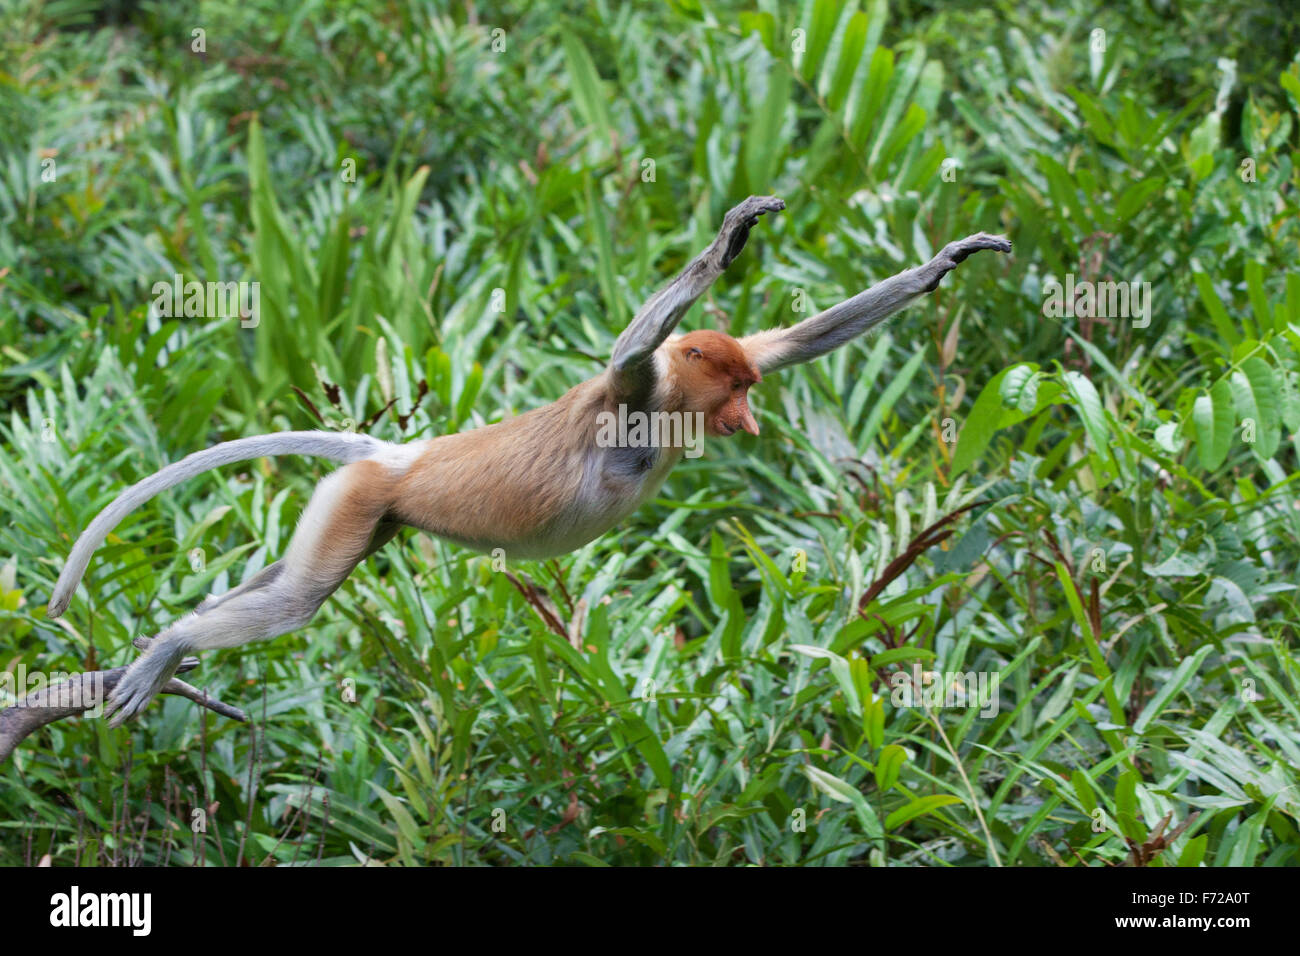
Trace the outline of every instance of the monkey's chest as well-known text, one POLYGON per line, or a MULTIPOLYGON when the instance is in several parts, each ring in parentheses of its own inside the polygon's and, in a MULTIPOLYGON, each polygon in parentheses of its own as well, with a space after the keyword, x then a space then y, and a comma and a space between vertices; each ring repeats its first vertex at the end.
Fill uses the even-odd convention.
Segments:
POLYGON ((543 441, 528 441, 528 434, 502 436, 502 441, 475 444, 476 432, 433 441, 420 468, 411 469, 398 493, 394 516, 404 522, 482 552, 504 549, 508 557, 539 559, 567 553, 604 534, 656 493, 682 454, 680 449, 637 446, 606 447, 597 442, 583 442, 563 451, 563 433, 543 441))
POLYGON ((657 448, 593 449, 584 466, 581 479, 571 502, 525 546, 532 556, 543 557, 567 553, 602 535, 630 515, 643 503, 657 492, 681 456, 680 450, 657 448))
POLYGON ((620 520, 633 512, 647 500, 657 493, 669 474, 682 457, 681 449, 661 448, 623 449, 628 453, 625 457, 615 459, 607 458, 604 464, 604 484, 616 503, 619 514, 615 520, 620 520))

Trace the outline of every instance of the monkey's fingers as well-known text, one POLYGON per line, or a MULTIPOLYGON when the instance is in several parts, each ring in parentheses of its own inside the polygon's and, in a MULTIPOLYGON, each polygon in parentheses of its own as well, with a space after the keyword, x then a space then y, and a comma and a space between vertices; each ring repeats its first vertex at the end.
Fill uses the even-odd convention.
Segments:
POLYGON ((955 263, 959 263, 975 252, 983 250, 991 250, 1009 254, 1012 249, 1011 243, 1006 237, 993 235, 981 232, 950 243, 942 251, 941 256, 950 259, 955 263))
POLYGON ((750 227, 758 223, 758 218, 769 212, 778 212, 785 208, 784 200, 775 196, 762 196, 752 195, 730 210, 724 218, 724 230, 737 228, 741 226, 750 227))
POLYGON ((982 250, 989 250, 1007 253, 1011 251, 1011 243, 1004 236, 996 236, 981 232, 949 243, 927 264, 921 267, 923 274, 929 274, 924 286, 925 292, 933 292, 939 285, 944 276, 972 254, 982 250))
POLYGON ((757 224, 759 217, 769 212, 776 212, 785 209, 785 201, 775 196, 750 196, 727 213, 719 237, 726 244, 721 264, 724 268, 732 262, 743 249, 747 241, 750 229, 757 224))

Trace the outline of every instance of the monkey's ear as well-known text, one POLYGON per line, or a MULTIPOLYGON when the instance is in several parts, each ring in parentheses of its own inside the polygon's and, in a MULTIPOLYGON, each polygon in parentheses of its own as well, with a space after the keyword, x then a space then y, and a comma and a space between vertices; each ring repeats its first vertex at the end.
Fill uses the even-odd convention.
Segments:
POLYGON ((683 350, 684 357, 689 360, 695 360, 704 357, 702 352, 698 347, 690 346, 683 350))

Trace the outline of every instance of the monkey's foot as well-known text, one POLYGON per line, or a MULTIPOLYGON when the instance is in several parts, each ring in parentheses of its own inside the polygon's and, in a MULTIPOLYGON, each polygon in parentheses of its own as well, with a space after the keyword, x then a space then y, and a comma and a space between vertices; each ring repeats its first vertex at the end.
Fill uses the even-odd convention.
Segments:
POLYGON ((129 666, 126 672, 111 693, 105 706, 104 715, 110 717, 110 726, 116 727, 138 715, 162 689, 180 666, 185 650, 166 640, 155 640, 148 651, 129 666))
POLYGON ((751 228, 757 224, 759 217, 769 212, 776 212, 785 209, 785 201, 775 196, 751 196, 727 212, 718 237, 724 248, 722 263, 724 268, 731 263, 742 250, 746 242, 751 228))

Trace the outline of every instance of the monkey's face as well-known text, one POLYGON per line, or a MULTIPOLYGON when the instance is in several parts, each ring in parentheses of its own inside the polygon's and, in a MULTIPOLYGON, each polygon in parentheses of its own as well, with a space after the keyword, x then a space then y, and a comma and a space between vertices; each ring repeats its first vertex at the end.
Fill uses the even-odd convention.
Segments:
POLYGON ((747 390, 761 378, 759 371, 748 359, 743 349, 734 338, 714 331, 696 331, 683 336, 678 345, 681 351, 681 372, 679 377, 683 393, 683 411, 703 413, 706 434, 715 437, 730 436, 741 430, 754 435, 759 435, 759 427, 749 406, 747 390))
POLYGON ((712 410, 705 410, 705 421, 706 433, 714 437, 726 437, 742 430, 753 435, 759 435, 759 427, 749 406, 747 392, 752 383, 740 378, 734 378, 729 381, 724 377, 715 392, 715 400, 712 410))

